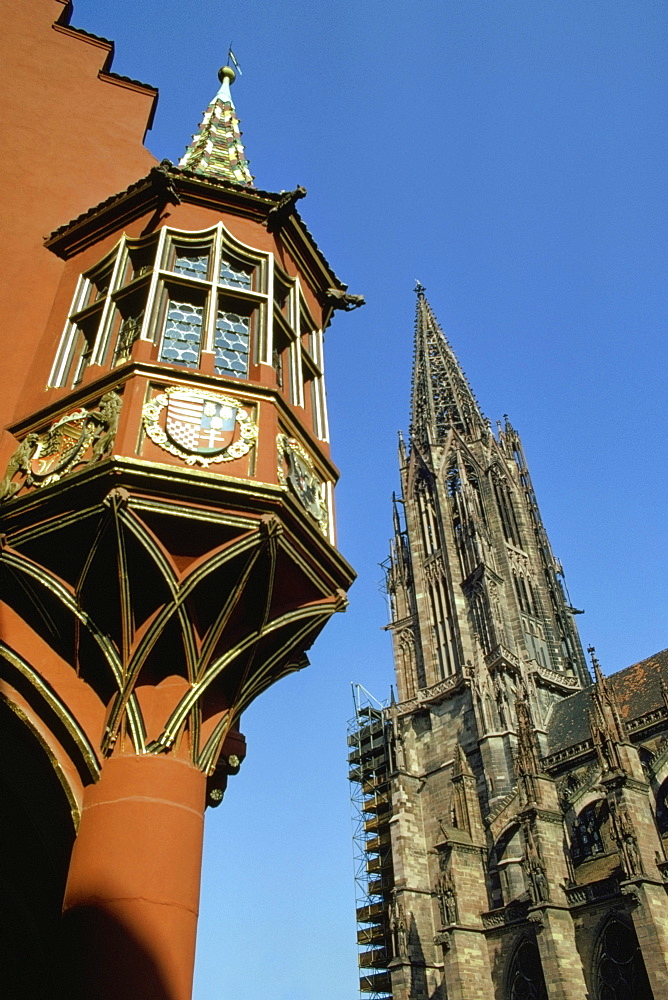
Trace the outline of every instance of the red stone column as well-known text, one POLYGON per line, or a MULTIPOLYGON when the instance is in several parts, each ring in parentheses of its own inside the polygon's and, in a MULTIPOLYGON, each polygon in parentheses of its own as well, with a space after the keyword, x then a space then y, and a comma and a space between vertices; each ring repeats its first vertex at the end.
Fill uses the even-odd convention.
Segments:
POLYGON ((64 903, 65 953, 71 997, 91 1000, 191 1000, 200 883, 205 795, 205 775, 188 764, 167 756, 116 756, 105 761, 100 781, 86 790, 80 827, 72 855, 64 903))

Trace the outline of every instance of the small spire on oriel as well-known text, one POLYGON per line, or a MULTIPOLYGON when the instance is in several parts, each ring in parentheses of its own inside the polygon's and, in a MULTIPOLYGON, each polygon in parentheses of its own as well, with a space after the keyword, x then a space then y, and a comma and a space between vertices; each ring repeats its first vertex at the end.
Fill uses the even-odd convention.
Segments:
POLYGON ((179 166, 209 176, 246 186, 254 186, 241 137, 240 123, 231 97, 230 86, 236 78, 236 73, 230 65, 220 68, 219 75, 221 86, 204 113, 199 129, 180 161, 179 166))

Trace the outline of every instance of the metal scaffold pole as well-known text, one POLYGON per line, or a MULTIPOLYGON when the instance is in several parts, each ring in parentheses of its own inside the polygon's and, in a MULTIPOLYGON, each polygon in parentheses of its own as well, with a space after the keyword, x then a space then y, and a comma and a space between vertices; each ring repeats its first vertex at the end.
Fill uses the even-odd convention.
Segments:
POLYGON ((389 824, 392 812, 389 782, 391 767, 391 729, 385 707, 360 685, 353 684, 354 715, 348 726, 348 756, 353 824, 353 842, 356 898, 358 957, 361 996, 373 1000, 392 1000, 391 980, 388 964, 393 956, 390 905, 393 880, 391 840, 389 824))

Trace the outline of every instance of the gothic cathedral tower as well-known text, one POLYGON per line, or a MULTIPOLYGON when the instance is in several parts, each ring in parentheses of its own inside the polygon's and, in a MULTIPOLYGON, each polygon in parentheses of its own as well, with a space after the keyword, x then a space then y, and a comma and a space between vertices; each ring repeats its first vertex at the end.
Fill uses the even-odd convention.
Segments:
POLYGON ((410 438, 399 450, 402 497, 394 499, 394 531, 387 574, 398 696, 387 708, 359 696, 349 737, 351 776, 357 810, 358 943, 362 994, 385 1000, 621 1000, 655 1000, 668 995, 668 650, 605 678, 592 652, 595 681, 591 681, 561 579, 561 568, 550 550, 518 434, 507 420, 494 436, 426 299, 418 285, 410 438))
MULTIPOLYGON (((519 436, 507 420, 496 436, 483 414, 452 349, 438 325, 422 287, 418 285, 410 437, 399 449, 402 496, 394 499, 394 531, 387 574, 398 697, 382 714, 369 707, 351 741, 351 759, 366 797, 361 806, 374 839, 366 842, 369 870, 375 871, 368 906, 359 909, 361 943, 374 946, 361 956, 363 990, 399 1000, 440 997, 450 1000, 489 1000, 497 994, 481 915, 523 895, 530 874, 536 884, 535 901, 548 897, 542 883, 551 878, 553 900, 568 873, 561 849, 561 817, 554 787, 536 777, 539 757, 547 751, 545 721, 552 705, 589 683, 589 676, 557 562, 544 529, 519 436), (367 748, 375 741, 386 748, 375 764, 367 748), (532 787, 518 794, 519 772, 529 774, 532 787), (526 809, 540 795, 540 823, 526 809), (495 829, 509 831, 508 841, 493 841, 495 829), (522 820, 508 825, 509 810, 522 820)), ((573 939, 572 921, 558 907, 547 914, 551 947, 564 950, 573 939)), ((559 998, 585 995, 561 991, 559 998)))

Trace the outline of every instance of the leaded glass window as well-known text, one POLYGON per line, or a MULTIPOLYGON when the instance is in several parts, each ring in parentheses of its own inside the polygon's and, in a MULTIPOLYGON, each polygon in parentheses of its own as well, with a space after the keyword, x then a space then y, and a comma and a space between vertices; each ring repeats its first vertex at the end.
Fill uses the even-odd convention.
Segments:
POLYGON ((656 819, 660 834, 665 839, 668 835, 668 782, 664 781, 659 790, 656 801, 656 819))
MULTIPOLYGON (((132 361, 133 347, 138 338, 154 343, 159 361, 191 368, 201 367, 203 353, 213 357, 216 375, 228 378, 249 378, 253 360, 272 363, 267 326, 271 257, 237 243, 221 222, 207 232, 185 233, 164 229, 137 240, 123 236, 113 251, 80 278, 50 378, 51 386, 78 385, 91 365, 114 366, 132 361)), ((291 379, 290 361, 283 373, 284 385, 291 379)))
POLYGON ((249 367, 250 326, 250 317, 229 311, 219 309, 217 312, 214 343, 215 359, 215 370, 217 374, 241 378, 247 378, 249 367))
POLYGON ((604 853, 604 844, 601 832, 602 825, 607 816, 607 808, 602 800, 591 803, 583 809, 577 817, 573 826, 571 853, 573 860, 578 864, 590 857, 604 853))
POLYGON ((248 290, 252 289, 252 282, 253 268, 250 266, 244 266, 236 262, 232 262, 228 260, 222 259, 220 266, 219 279, 221 284, 237 288, 248 290))
POLYGON ((174 272, 188 277, 202 280, 206 280, 208 276, 209 258, 209 253, 202 248, 195 249, 177 249, 175 259, 172 268, 174 272))
POLYGON ((170 298, 168 302, 160 360, 195 368, 199 366, 202 329, 203 306, 187 302, 180 302, 170 298))
POLYGON ((538 948, 535 942, 527 940, 520 945, 514 957, 509 978, 509 1000, 548 1000, 548 996, 538 948))
POLYGON ((597 1000, 655 1000, 650 986, 643 958, 635 931, 632 926, 627 925, 616 919, 612 919, 606 926, 600 942, 597 966, 597 1000))

